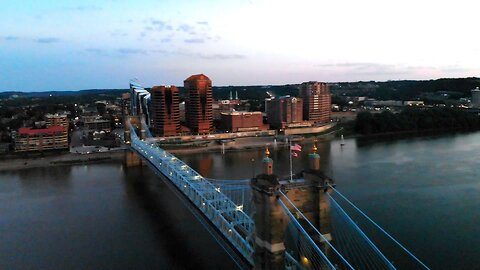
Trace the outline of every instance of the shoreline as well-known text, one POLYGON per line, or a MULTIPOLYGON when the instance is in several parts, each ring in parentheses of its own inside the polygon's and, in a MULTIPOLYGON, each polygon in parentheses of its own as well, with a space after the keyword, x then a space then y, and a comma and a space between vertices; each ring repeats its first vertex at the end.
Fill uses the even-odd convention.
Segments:
MULTIPOLYGON (((68 152, 51 152, 42 154, 36 153, 29 157, 15 156, 16 155, 0 157, 0 172, 37 168, 52 166, 66 166, 73 165, 124 161, 124 155, 126 150, 116 150, 107 152, 96 152, 88 154, 80 154, 68 152)), ((451 130, 430 130, 421 132, 415 131, 390 132, 386 133, 365 135, 357 134, 346 135, 345 138, 352 139, 359 139, 365 141, 380 139, 397 139, 436 135, 446 135, 460 133, 468 133, 473 131, 467 131, 457 130, 452 132, 451 130)), ((224 149, 225 152, 238 152, 247 150, 264 148, 267 146, 274 147, 275 143, 275 137, 247 137, 238 139, 233 143, 225 144, 224 149)), ((173 154, 186 155, 190 155, 202 153, 215 153, 222 152, 222 145, 218 144, 214 142, 210 142, 206 147, 195 147, 175 148, 171 149, 165 148, 165 150, 173 154)), ((318 136, 307 137, 301 137, 300 142, 328 141, 333 140, 342 129, 329 132, 318 136)), ((286 146, 285 141, 279 139, 276 143, 277 146, 286 146)))
POLYGON ((366 135, 357 133, 356 134, 346 135, 344 139, 349 139, 353 138, 365 140, 390 138, 394 139, 399 138, 407 138, 427 136, 436 135, 451 135, 461 133, 472 133, 480 131, 480 130, 466 130, 458 129, 454 130, 444 129, 430 129, 428 130, 409 130, 405 131, 387 132, 378 133, 370 134, 366 135))
POLYGON ((5 172, 26 169, 39 168, 53 166, 67 166, 71 165, 96 163, 116 161, 123 161, 124 157, 124 150, 119 150, 117 151, 92 153, 85 155, 67 152, 55 155, 50 155, 42 157, 21 157, 1 160, 0 165, 0 172, 5 172))
MULTIPOLYGON (((226 144, 224 148, 225 152, 241 151, 253 149, 259 149, 267 147, 274 147, 275 144, 278 146, 285 146, 286 142, 280 139, 275 142, 273 137, 253 137, 251 138, 238 138, 235 142, 230 144, 226 144)), ((202 153, 215 153, 222 152, 222 145, 213 142, 204 147, 186 148, 173 148, 171 149, 167 148, 162 148, 173 154, 177 154, 186 155, 202 153)), ((300 142, 304 142, 325 141, 333 139, 337 130, 328 133, 317 136, 308 137, 302 136, 300 142)))

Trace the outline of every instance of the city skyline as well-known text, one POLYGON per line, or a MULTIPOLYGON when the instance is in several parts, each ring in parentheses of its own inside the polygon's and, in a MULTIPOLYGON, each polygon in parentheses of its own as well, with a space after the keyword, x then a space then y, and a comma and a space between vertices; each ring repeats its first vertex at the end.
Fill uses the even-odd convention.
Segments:
POLYGON ((249 85, 297 83, 314 80, 329 82, 369 80, 434 79, 444 77, 471 77, 480 75, 480 65, 472 55, 477 55, 480 51, 472 34, 475 30, 475 9, 465 0, 432 4, 407 1, 392 3, 370 0, 360 3, 352 1, 331 2, 307 1, 290 2, 265 0, 223 1, 213 0, 204 2, 143 0, 132 3, 125 1, 85 1, 74 3, 66 1, 2 1, 0 32, 0 91, 27 91, 76 90, 98 88, 126 88, 126 80, 137 77, 146 87, 161 84, 181 86, 186 74, 208 73, 216 85, 249 85))

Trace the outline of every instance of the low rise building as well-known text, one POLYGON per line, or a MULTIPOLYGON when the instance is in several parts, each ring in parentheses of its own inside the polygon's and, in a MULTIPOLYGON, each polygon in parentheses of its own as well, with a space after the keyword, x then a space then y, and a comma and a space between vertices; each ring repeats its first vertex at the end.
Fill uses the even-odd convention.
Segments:
POLYGON ((65 131, 64 127, 60 126, 50 126, 52 127, 38 129, 32 128, 20 128, 15 136, 15 152, 39 151, 59 149, 66 149, 69 147, 68 142, 68 135, 65 131))
POLYGON ((221 125, 226 131, 233 132, 265 130, 269 128, 263 124, 263 117, 261 112, 242 112, 235 111, 231 112, 221 112, 221 125))
POLYGON ((46 125, 47 127, 58 126, 62 126, 67 134, 68 134, 69 128, 69 122, 68 118, 66 114, 46 114, 45 117, 46 125))
POLYGON ((100 117, 96 116, 92 116, 88 117, 83 117, 84 126, 85 130, 89 132, 100 131, 111 132, 111 124, 110 120, 104 119, 100 117))
POLYGON ((394 107, 395 106, 400 107, 404 105, 402 101, 400 100, 382 100, 368 99, 364 101, 364 105, 367 106, 377 106, 381 107, 388 106, 394 107))
POLYGON ((403 102, 404 106, 423 106, 425 105, 424 102, 425 101, 405 101, 403 102))

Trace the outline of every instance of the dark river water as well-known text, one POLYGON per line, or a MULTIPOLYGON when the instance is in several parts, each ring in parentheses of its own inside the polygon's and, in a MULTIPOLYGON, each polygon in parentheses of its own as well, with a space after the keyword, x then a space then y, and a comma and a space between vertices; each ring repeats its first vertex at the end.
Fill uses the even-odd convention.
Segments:
MULTIPOLYGON (((0 173, 0 269, 234 269, 235 265, 200 224, 171 192, 148 168, 125 168, 120 164, 96 164, 26 170, 0 173)), ((480 269, 480 133, 364 142, 353 139, 345 141, 345 146, 341 148, 338 141, 318 143, 324 171, 336 180, 337 188, 346 195, 433 269, 480 269)), ((246 179, 262 171, 259 161, 263 156, 263 149, 255 149, 235 152, 180 155, 183 160, 206 177, 227 179, 246 179)), ((271 149, 275 174, 289 175, 288 149, 280 147, 274 149, 272 144, 271 149)), ((307 166, 307 144, 302 154, 293 160, 294 171, 307 166)))

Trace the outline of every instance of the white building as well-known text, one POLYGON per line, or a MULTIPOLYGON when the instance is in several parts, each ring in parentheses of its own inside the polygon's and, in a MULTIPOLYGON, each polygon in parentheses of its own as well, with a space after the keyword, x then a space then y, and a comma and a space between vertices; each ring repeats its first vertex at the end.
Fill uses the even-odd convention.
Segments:
POLYGON ((476 87, 476 89, 471 90, 472 94, 472 99, 471 101, 472 107, 480 107, 480 91, 479 87, 476 87))

